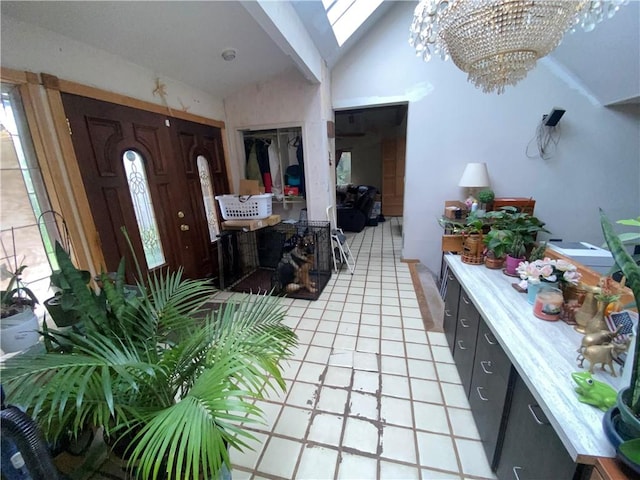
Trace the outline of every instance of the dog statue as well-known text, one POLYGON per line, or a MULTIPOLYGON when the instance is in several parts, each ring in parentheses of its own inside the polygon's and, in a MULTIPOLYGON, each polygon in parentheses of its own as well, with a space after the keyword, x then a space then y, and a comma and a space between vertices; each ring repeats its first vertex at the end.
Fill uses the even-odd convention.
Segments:
POLYGON ((276 283, 280 290, 290 294, 304 288, 311 293, 317 293, 316 283, 310 279, 310 270, 314 264, 315 244, 314 237, 307 229, 303 235, 295 234, 286 240, 283 248, 284 252, 275 272, 276 278, 276 283))

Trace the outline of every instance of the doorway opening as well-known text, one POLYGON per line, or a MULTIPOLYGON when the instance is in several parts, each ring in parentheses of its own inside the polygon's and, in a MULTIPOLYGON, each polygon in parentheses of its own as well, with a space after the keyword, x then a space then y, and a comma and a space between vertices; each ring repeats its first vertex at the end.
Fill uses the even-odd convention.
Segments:
POLYGON ((366 107, 335 112, 335 122, 336 138, 335 142, 336 156, 336 178, 338 184, 346 182, 351 185, 365 185, 375 187, 381 192, 382 202, 381 208, 383 216, 401 216, 403 211, 405 155, 408 103, 377 107, 366 107), (351 165, 341 165, 346 159, 351 165))

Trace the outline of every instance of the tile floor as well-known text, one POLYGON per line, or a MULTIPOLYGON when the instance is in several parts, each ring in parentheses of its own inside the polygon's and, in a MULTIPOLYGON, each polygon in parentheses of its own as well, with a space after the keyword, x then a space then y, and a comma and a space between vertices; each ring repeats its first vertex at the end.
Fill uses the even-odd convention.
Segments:
MULTIPOLYGON (((346 268, 333 276, 317 301, 282 299, 288 307, 286 322, 298 335, 299 345, 292 358, 285 363, 284 374, 288 387, 287 393, 258 402, 265 415, 266 425, 247 425, 257 439, 254 451, 232 452, 233 479, 478 479, 495 478, 489 468, 468 404, 443 333, 425 332, 408 265, 401 262, 401 219, 392 218, 385 222, 348 237, 349 244, 356 259, 356 272, 351 276, 346 268)), ((223 299, 232 294, 221 291, 216 297, 223 299)))

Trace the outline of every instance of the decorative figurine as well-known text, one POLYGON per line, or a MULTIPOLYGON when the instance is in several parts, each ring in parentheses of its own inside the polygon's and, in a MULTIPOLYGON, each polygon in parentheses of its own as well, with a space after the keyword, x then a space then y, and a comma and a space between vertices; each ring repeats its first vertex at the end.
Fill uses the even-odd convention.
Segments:
POLYGON ((585 348, 594 345, 601 345, 606 344, 612 342, 614 338, 618 336, 622 327, 620 326, 614 331, 606 330, 602 330, 584 335, 582 340, 581 345, 577 351, 581 354, 585 348))
POLYGON ((617 392, 609 385, 600 381, 593 379, 591 373, 587 372, 575 372, 571 374, 572 378, 578 386, 575 389, 579 401, 596 407, 605 412, 616 404, 617 392))
POLYGON ((590 363, 589 372, 592 373, 595 366, 599 363, 603 371, 606 371, 605 365, 608 365, 611 372, 612 376, 617 377, 613 365, 613 359, 620 353, 624 352, 629 345, 624 344, 610 343, 609 344, 599 345, 593 345, 586 347, 578 357, 579 365, 582 369, 585 358, 590 363))

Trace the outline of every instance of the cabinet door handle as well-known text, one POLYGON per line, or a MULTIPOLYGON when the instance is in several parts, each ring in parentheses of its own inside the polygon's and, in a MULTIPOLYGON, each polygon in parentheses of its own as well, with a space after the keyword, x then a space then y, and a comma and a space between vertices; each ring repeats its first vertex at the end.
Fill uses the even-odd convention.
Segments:
POLYGON ((484 387, 476 387, 477 393, 479 397, 482 401, 489 401, 489 399, 482 396, 481 389, 484 389, 484 387))
POLYGON ((485 373, 490 375, 494 372, 487 370, 486 366, 491 366, 491 361, 480 361, 481 367, 484 372, 485 373))
POLYGON ((488 335, 487 333, 484 333, 485 340, 486 340, 488 344, 493 345, 495 345, 497 342, 491 340, 488 335))
POLYGON ((468 305, 471 303, 469 301, 464 295, 461 297, 464 303, 468 305))
POLYGON ((452 316, 449 310, 445 310, 444 312, 445 316, 450 317, 452 316))
POLYGON ((462 350, 466 350, 467 348, 463 346, 462 340, 458 340, 457 344, 459 349, 462 350))
POLYGON ((449 281, 451 281, 455 280, 455 277, 453 275, 449 274, 448 273, 447 277, 449 281))
POLYGON ((512 469, 514 476, 516 480, 521 480, 519 479, 518 470, 522 470, 522 467, 516 466, 515 465, 512 469))
POLYGON ((547 425, 550 423, 540 420, 540 419, 536 414, 534 410, 535 407, 537 407, 537 405, 528 404, 528 408, 533 417, 537 424, 542 425, 547 425))
POLYGON ((459 318, 459 323, 460 323, 462 327, 467 328, 469 328, 469 325, 465 323, 466 318, 459 318))

